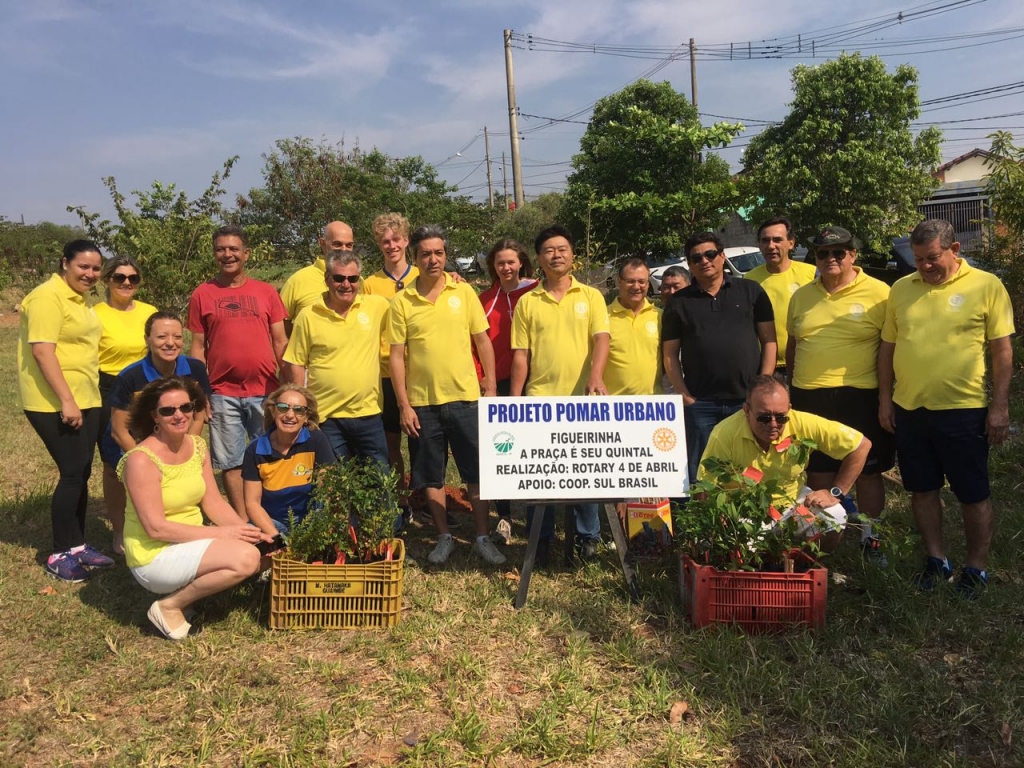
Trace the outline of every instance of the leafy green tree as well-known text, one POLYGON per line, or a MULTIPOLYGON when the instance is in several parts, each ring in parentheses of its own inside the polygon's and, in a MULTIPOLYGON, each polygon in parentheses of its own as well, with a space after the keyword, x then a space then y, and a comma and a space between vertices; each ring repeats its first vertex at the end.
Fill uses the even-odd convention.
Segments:
POLYGON ((481 250, 487 251, 498 239, 509 238, 517 240, 533 255, 533 242, 537 234, 544 228, 561 220, 563 200, 563 194, 556 192, 550 192, 539 196, 534 200, 526 202, 522 207, 510 210, 506 207, 496 209, 490 220, 486 240, 481 250))
MULTIPOLYGON (((79 206, 69 206, 67 210, 78 215, 89 237, 110 253, 126 253, 136 258, 143 273, 143 282, 139 297, 161 308, 183 313, 194 288, 214 273, 211 236, 217 225, 223 221, 225 212, 220 199, 224 194, 223 183, 237 159, 236 155, 225 162, 222 171, 214 173, 210 184, 199 198, 192 200, 174 185, 155 181, 148 191, 131 191, 137 200, 131 206, 119 191, 113 176, 102 179, 110 192, 118 221, 112 222, 79 206)), ((255 253, 255 264, 262 254, 255 253)))
POLYGON ((8 288, 29 289, 36 286, 57 269, 63 245, 67 242, 87 236, 80 228, 46 222, 24 225, 10 220, 0 215, 0 290, 8 288))
POLYGON ((987 189, 996 221, 995 236, 987 239, 984 251, 981 255, 987 266, 998 272, 1011 296, 1017 328, 1024 328, 1024 147, 1018 147, 1013 142, 1013 135, 1005 131, 999 131, 988 136, 992 141, 988 163, 990 170, 987 182, 987 189))
POLYGON ((264 155, 264 185, 237 199, 239 223, 260 225, 277 255, 297 261, 308 261, 317 249, 317 240, 325 224, 334 220, 343 220, 350 224, 368 256, 376 256, 376 249, 372 243, 371 223, 377 215, 390 211, 402 212, 414 227, 435 222, 447 228, 454 248, 474 253, 480 248, 487 229, 488 212, 465 197, 455 195, 456 190, 437 177, 437 171, 420 157, 393 158, 376 149, 366 152, 357 147, 347 151, 343 142, 334 145, 300 137, 276 141, 274 152, 264 155))
POLYGON ((632 255, 660 255, 678 251, 690 232, 719 227, 738 199, 726 162, 716 156, 700 157, 707 148, 726 146, 743 127, 725 123, 703 128, 693 106, 667 82, 657 83, 641 80, 597 102, 566 185, 564 213, 581 243, 577 250, 593 259, 632 255))
POLYGON ((940 161, 941 131, 931 126, 914 137, 910 124, 920 116, 916 68, 902 64, 889 75, 881 58, 847 54, 818 66, 800 65, 791 70, 795 96, 788 116, 752 139, 744 155, 744 189, 752 209, 750 219, 755 222, 785 213, 794 223, 798 240, 805 242, 824 226, 836 225, 848 228, 872 249, 888 253, 892 237, 904 234, 921 218, 916 206, 938 185, 931 173, 940 161))

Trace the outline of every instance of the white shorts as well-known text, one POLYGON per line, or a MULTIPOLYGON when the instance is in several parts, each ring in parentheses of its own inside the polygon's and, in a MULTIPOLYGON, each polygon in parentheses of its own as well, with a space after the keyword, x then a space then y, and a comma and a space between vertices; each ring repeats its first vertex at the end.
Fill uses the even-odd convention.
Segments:
POLYGON ((133 576, 146 589, 156 594, 169 594, 185 586, 194 580, 202 558, 213 539, 202 539, 167 546, 148 564, 130 569, 133 576))

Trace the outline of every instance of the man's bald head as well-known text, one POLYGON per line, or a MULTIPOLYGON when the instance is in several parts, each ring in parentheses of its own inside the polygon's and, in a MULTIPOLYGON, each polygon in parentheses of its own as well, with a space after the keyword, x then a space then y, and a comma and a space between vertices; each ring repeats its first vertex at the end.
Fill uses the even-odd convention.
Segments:
POLYGON ((325 257, 332 251, 352 251, 354 247, 354 238, 353 231, 349 225, 341 221, 335 221, 328 224, 324 229, 324 234, 319 240, 320 247, 325 257))

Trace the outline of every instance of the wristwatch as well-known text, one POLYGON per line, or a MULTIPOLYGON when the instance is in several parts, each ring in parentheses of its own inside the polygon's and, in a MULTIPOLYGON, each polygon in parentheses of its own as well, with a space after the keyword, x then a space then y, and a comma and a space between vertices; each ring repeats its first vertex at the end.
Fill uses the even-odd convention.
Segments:
POLYGON ((829 489, 829 493, 835 498, 840 500, 845 495, 841 488, 836 486, 829 489))

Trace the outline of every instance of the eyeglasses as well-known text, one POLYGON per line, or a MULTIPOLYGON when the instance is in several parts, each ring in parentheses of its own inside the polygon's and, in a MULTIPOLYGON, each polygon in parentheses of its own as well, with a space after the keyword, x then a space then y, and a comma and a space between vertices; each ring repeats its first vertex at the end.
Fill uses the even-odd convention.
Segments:
POLYGON ((334 283, 339 284, 347 282, 354 285, 361 279, 360 275, 348 275, 350 276, 334 274, 330 276, 334 283))
POLYGON ((790 416, 785 413, 770 413, 758 414, 755 418, 756 421, 761 424, 768 425, 774 422, 780 425, 784 425, 790 420, 790 416))
POLYGON ((127 281, 133 286, 137 286, 141 281, 141 276, 136 273, 131 274, 117 273, 113 273, 110 278, 113 283, 122 284, 127 281))
POLYGON ((818 260, 824 260, 831 257, 841 262, 849 252, 845 249, 823 249, 815 251, 815 258, 818 260))
POLYGON ((716 249, 717 250, 707 250, 703 252, 691 254, 687 255, 687 261, 691 263, 699 263, 704 260, 712 261, 719 255, 720 251, 716 249))
POLYGON ((157 413, 162 417, 171 417, 178 411, 185 415, 192 414, 195 409, 195 403, 191 402, 187 402, 180 405, 174 406, 161 406, 156 409, 157 413))
POLYGON ((307 414, 309 409, 307 405, 294 405, 283 402, 275 402, 273 407, 279 415, 283 415, 292 410, 297 416, 303 416, 307 414))

